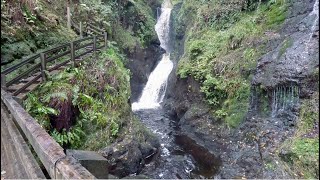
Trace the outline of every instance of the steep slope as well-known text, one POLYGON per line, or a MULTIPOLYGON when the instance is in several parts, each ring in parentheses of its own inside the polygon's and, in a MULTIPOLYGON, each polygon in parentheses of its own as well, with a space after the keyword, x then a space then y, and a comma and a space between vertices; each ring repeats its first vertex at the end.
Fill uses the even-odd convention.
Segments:
MULTIPOLYGON (((59 144, 65 148, 70 148, 100 151, 110 162, 109 172, 121 177, 141 171, 146 158, 156 153, 159 147, 158 141, 137 119, 131 112, 130 99, 135 95, 131 95, 130 82, 138 88, 142 88, 161 51, 154 28, 156 15, 155 9, 160 3, 155 0, 118 1, 108 0, 103 1, 97 0, 75 0, 67 1, 28 0, 24 1, 2 1, 1 6, 3 20, 1 26, 2 39, 1 64, 5 64, 2 70, 19 62, 21 58, 31 54, 80 37, 76 32, 67 28, 66 17, 66 7, 70 6, 73 21, 78 25, 81 21, 83 26, 90 22, 108 32, 108 49, 95 56, 90 56, 77 68, 68 68, 58 74, 48 77, 48 81, 40 85, 35 91, 30 93, 24 103, 26 110, 35 117, 38 121, 59 144), (125 66, 129 67, 132 71, 128 70, 125 66), (123 156, 126 152, 128 157, 123 156)), ((134 94, 136 88, 132 88, 134 94)))
POLYGON ((281 178, 304 177, 320 177, 316 172, 319 167, 318 162, 298 159, 312 155, 313 159, 318 155, 319 149, 317 145, 319 140, 317 119, 319 115, 316 109, 318 103, 311 103, 313 98, 318 98, 318 87, 319 77, 318 73, 319 59, 318 12, 317 14, 318 1, 309 2, 299 1, 250 1, 234 0, 229 2, 219 1, 186 1, 175 1, 174 11, 172 17, 174 29, 173 37, 177 40, 174 43, 175 50, 172 56, 176 65, 176 73, 171 76, 165 106, 179 119, 179 123, 184 132, 213 153, 220 156, 223 163, 217 176, 221 178, 281 178), (302 130, 306 134, 312 133, 312 139, 306 138, 301 135, 302 130), (306 109, 305 103, 315 104, 306 109), (304 170, 297 170, 296 166, 304 170), (283 145, 288 148, 283 150, 283 145))

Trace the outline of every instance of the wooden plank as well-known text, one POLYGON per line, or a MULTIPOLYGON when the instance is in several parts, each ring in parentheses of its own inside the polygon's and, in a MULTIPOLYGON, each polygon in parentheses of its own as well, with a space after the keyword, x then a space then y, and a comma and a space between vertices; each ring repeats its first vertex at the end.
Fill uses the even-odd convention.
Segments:
POLYGON ((75 49, 74 42, 71 42, 70 44, 71 58, 72 66, 75 67, 75 49))
POLYGON ((45 72, 46 68, 46 54, 44 53, 40 53, 41 65, 41 72, 42 80, 45 81, 46 81, 46 76, 45 72))
POLYGON ((79 23, 79 24, 80 38, 83 38, 82 26, 82 22, 79 23))
POLYGON ((39 63, 34 66, 30 68, 26 71, 22 73, 8 82, 7 85, 7 87, 10 86, 15 83, 19 82, 19 80, 30 74, 32 72, 41 66, 41 64, 39 63))
POLYGON ((89 42, 91 43, 84 44, 75 48, 75 50, 81 49, 85 47, 87 47, 93 45, 93 42, 89 42))
POLYGON ((102 33, 106 32, 105 31, 97 27, 90 23, 86 24, 91 27, 89 28, 91 28, 102 33))
POLYGON ((69 50, 67 51, 66 51, 55 56, 49 58, 45 61, 48 63, 59 58, 69 54, 71 51, 69 50))
POLYGON ((42 52, 43 53, 48 54, 52 52, 54 52, 58 50, 60 50, 64 48, 69 46, 69 43, 66 43, 62 44, 53 48, 51 48, 42 52))
POLYGON ((13 71, 26 64, 40 57, 40 56, 41 55, 37 54, 33 56, 24 60, 23 60, 19 63, 8 68, 1 72, 3 74, 7 74, 13 71))
POLYGON ((107 40, 108 35, 107 32, 104 32, 104 44, 106 49, 107 47, 107 42, 108 38, 107 40))
POLYGON ((79 59, 78 58, 87 54, 93 51, 93 49, 91 49, 77 56, 75 56, 75 59, 79 59))
POLYGON ((98 46, 97 49, 98 50, 100 50, 106 47, 105 46, 104 43, 102 46, 98 46))
POLYGON ((7 86, 6 79, 6 75, 1 73, 1 86, 2 88, 6 88, 7 86))
POLYGON ((75 44, 78 43, 91 39, 93 39, 93 37, 91 36, 84 38, 73 41, 75 44))
POLYGON ((63 66, 69 63, 71 61, 68 60, 63 62, 59 64, 58 64, 53 67, 47 70, 50 72, 54 70, 58 69, 63 66))
MULTIPOLYGON (((5 125, 9 132, 11 138, 12 138, 15 149, 16 148, 18 156, 20 157, 20 163, 22 163, 24 170, 28 176, 29 177, 23 177, 21 178, 38 179, 45 179, 45 177, 42 171, 31 152, 27 144, 20 133, 10 117, 8 116, 10 116, 5 108, 3 103, 1 103, 1 114, 6 117, 3 120, 5 125)), ((20 172, 23 169, 19 169, 20 172)))
POLYGON ((96 52, 97 46, 97 37, 95 35, 93 38, 93 51, 96 52))
MULTIPOLYGON (((3 145, 1 151, 1 156, 5 155, 4 156, 7 161, 4 168, 0 170, 5 170, 8 172, 6 173, 7 177, 5 178, 12 179, 17 178, 18 173, 15 172, 15 168, 17 163, 15 162, 15 158, 13 153, 13 149, 12 140, 10 137, 8 130, 5 126, 5 125, 2 121, 4 121, 3 113, 1 112, 1 142, 3 145)), ((1 164, 3 160, 1 157, 1 164)))
POLYGON ((78 33, 80 33, 80 27, 76 26, 78 25, 72 20, 74 19, 71 19, 71 28, 72 26, 74 30, 78 33))
POLYGON ((71 29, 71 17, 70 8, 68 5, 67 10, 67 25, 68 29, 71 29))
POLYGON ((90 27, 87 27, 87 30, 89 30, 97 34, 98 35, 100 35, 104 33, 105 32, 101 32, 94 29, 90 27))
POLYGON ((28 114, 12 97, 11 95, 6 92, 1 87, 1 100, 6 106, 8 110, 12 115, 13 119, 15 120, 22 130, 37 154, 40 159, 47 170, 51 178, 77 179, 93 179, 96 178, 72 157, 66 156, 64 152, 62 147, 56 142, 52 138, 35 120, 35 119, 28 114))
POLYGON ((35 82, 43 75, 41 74, 40 74, 34 78, 30 81, 24 85, 19 89, 14 92, 13 95, 16 96, 19 94, 35 82))

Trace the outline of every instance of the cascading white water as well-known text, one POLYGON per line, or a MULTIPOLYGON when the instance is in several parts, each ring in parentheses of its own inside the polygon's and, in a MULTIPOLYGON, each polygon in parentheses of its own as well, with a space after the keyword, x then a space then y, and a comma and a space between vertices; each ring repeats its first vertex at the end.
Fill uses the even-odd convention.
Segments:
POLYGON ((314 4, 312 12, 308 15, 310 17, 315 16, 315 19, 313 24, 311 28, 310 36, 307 43, 309 43, 310 42, 313 35, 316 27, 317 25, 318 22, 319 24, 319 0, 316 0, 314 4))
POLYGON ((165 94, 167 83, 167 79, 173 68, 173 64, 170 59, 169 39, 170 23, 171 5, 170 0, 165 0, 162 5, 161 10, 161 14, 155 26, 155 29, 159 38, 161 47, 167 52, 163 55, 161 60, 153 71, 150 75, 148 79, 147 83, 138 102, 134 102, 132 105, 132 110, 147 109, 152 109, 160 106, 160 104, 163 100, 165 94))

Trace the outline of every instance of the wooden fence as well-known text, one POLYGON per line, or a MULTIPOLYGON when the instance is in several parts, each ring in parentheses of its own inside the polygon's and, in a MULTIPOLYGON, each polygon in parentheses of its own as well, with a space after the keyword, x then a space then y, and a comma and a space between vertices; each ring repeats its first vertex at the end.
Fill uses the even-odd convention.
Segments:
POLYGON ((49 174, 52 179, 95 179, 95 177, 76 160, 72 157, 66 155, 62 147, 41 127, 33 117, 30 116, 20 104, 16 102, 10 94, 1 88, 1 104, 4 104, 9 114, 11 114, 12 118, 15 122, 20 128, 26 137, 49 174))
POLYGON ((66 156, 62 148, 37 122, 34 118, 29 115, 26 111, 13 97, 16 96, 42 77, 42 81, 46 81, 46 73, 51 72, 71 62, 71 66, 75 66, 80 60, 79 58, 92 52, 95 53, 99 50, 107 47, 107 33, 100 29, 88 23, 86 29, 98 35, 78 39, 69 43, 62 44, 58 46, 33 55, 6 69, 1 72, 1 104, 4 104, 7 110, 12 116, 12 118, 22 131, 45 167, 51 178, 66 179, 92 179, 96 178, 72 157, 66 156), (6 91, 9 86, 19 83, 28 78, 30 79, 22 86, 11 94, 6 91))
POLYGON ((28 58, 21 61, 21 62, 10 67, 1 72, 1 86, 5 89, 10 86, 17 83, 21 80, 33 74, 36 76, 29 81, 20 88, 13 92, 13 96, 17 95, 23 91, 40 78, 44 81, 46 80, 46 72, 50 72, 59 68, 65 65, 70 62, 75 66, 78 59, 83 56, 91 52, 95 53, 96 51, 107 47, 107 33, 105 32, 100 35, 96 35, 79 39, 71 42, 63 44, 58 46, 34 55, 28 58), (67 56, 71 57, 61 62, 56 62, 56 60, 67 56), (25 71, 22 70, 26 64, 34 64, 25 71), (9 79, 8 80, 7 75, 14 72, 17 74, 9 79), (52 65, 48 66, 49 62, 52 65), (20 70, 20 73, 16 73, 20 70))

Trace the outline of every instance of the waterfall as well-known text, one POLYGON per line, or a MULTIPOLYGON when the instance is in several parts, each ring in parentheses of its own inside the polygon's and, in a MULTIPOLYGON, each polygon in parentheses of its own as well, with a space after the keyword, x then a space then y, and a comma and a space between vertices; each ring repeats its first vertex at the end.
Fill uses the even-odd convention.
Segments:
POLYGON ((319 0, 316 0, 314 4, 312 12, 308 15, 310 17, 315 15, 315 19, 313 24, 311 28, 310 36, 307 43, 308 45, 309 43, 310 42, 316 28, 319 18, 319 0))
POLYGON ((160 46, 167 52, 161 56, 162 58, 156 67, 150 75, 148 79, 147 83, 142 92, 140 99, 132 104, 132 110, 147 109, 152 109, 160 106, 160 104, 163 100, 165 93, 167 85, 167 80, 173 68, 173 64, 170 58, 169 38, 170 24, 170 18, 171 10, 172 6, 170 0, 164 0, 161 9, 161 14, 157 20, 157 24, 155 25, 155 29, 157 34, 160 41, 160 46))
POLYGON ((298 86, 292 83, 292 84, 285 86, 279 86, 275 87, 272 91, 272 117, 276 117, 277 116, 279 112, 290 111, 294 106, 298 105, 299 101, 299 97, 300 91, 298 86))

